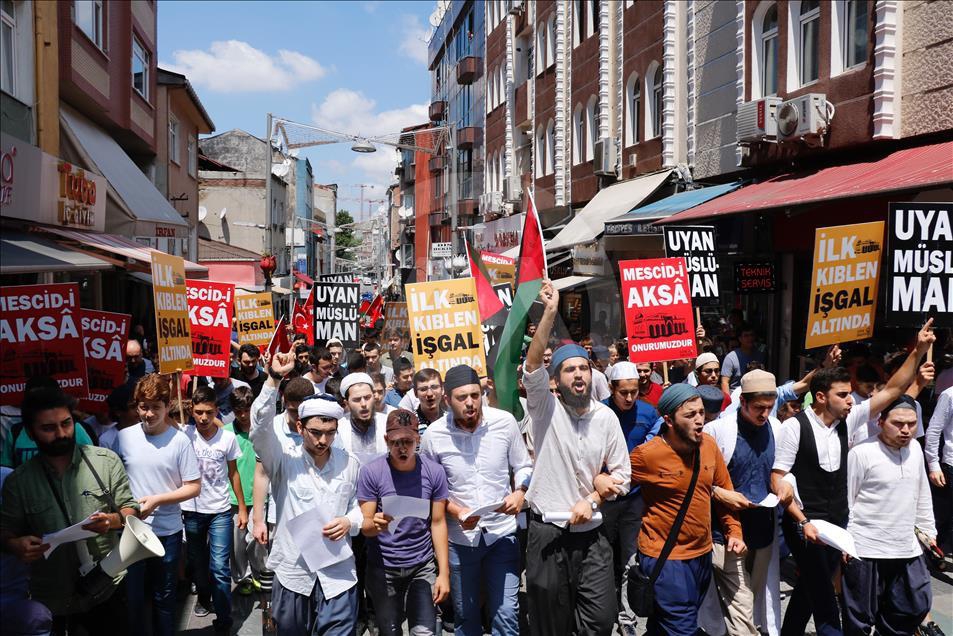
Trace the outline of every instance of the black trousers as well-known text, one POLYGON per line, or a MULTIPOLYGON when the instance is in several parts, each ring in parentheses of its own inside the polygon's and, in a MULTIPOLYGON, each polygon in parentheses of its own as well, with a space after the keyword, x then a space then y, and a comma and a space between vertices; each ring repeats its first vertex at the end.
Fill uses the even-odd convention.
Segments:
POLYGON ((931 581, 925 555, 907 559, 852 559, 844 568, 843 589, 845 605, 845 635, 850 636, 867 636, 875 627, 877 635, 896 636, 913 634, 927 614, 932 604, 931 581))
POLYGON ((530 521, 528 533, 526 576, 529 611, 530 633, 536 636, 568 636, 572 634, 610 636, 617 616, 617 603, 613 572, 613 554, 611 546, 602 527, 585 532, 574 533, 543 522, 534 514, 530 521))
POLYGON ((828 546, 811 543, 804 539, 802 530, 787 514, 781 522, 785 540, 798 566, 799 575, 783 619, 781 636, 802 636, 812 615, 818 636, 841 636, 840 611, 832 581, 833 575, 840 566, 841 556, 840 551, 828 546))

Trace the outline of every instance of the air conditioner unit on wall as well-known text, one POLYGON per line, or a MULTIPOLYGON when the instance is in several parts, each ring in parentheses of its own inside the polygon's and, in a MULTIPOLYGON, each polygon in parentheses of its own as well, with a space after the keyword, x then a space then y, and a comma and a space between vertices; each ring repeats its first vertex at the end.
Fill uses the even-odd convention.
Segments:
POLYGON ((505 179, 503 183, 503 199, 509 202, 518 201, 522 193, 521 181, 519 176, 512 176, 505 179))
POLYGON ((492 214, 498 214, 502 211, 503 196, 501 192, 489 192, 480 195, 479 202, 479 210, 481 215, 492 214))
POLYGON ((738 109, 736 119, 737 141, 747 143, 765 141, 775 141, 778 135, 777 120, 777 110, 782 101, 780 97, 773 96, 743 103, 738 109))
POLYGON ((826 133, 833 115, 833 106, 827 102, 825 94, 810 93, 784 101, 778 108, 777 117, 778 138, 783 141, 799 140, 806 137, 816 136, 821 137, 826 133))
POLYGON ((616 147, 613 138, 602 138, 594 143, 594 174, 602 176, 617 176, 616 169, 616 147))

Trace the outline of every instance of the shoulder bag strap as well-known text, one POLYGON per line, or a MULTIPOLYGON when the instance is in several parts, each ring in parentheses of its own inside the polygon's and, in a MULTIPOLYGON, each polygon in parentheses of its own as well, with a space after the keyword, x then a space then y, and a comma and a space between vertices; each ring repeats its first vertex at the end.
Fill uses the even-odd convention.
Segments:
POLYGON ((82 446, 80 446, 80 454, 83 460, 94 477, 97 483, 102 490, 112 511, 120 515, 120 520, 122 520, 122 514, 116 503, 112 493, 104 484, 97 472, 90 461, 87 457, 82 446))
POLYGON ((696 486, 700 470, 700 455, 701 449, 699 448, 694 455, 693 472, 690 484, 662 550, 657 560, 651 576, 651 582, 653 585, 658 578, 664 565, 676 542, 680 529, 692 500, 696 486))

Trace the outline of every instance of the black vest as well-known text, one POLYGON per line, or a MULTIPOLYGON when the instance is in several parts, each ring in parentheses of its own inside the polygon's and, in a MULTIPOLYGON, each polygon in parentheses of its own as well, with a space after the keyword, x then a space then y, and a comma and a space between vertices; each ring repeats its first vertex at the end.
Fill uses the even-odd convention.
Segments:
POLYGON ((803 513, 809 519, 825 520, 841 527, 846 527, 848 519, 847 464, 848 444, 846 424, 842 419, 836 426, 836 432, 840 441, 840 466, 836 472, 827 472, 820 467, 817 448, 811 422, 805 410, 794 417, 800 425, 800 441, 795 461, 790 472, 796 477, 798 492, 804 506, 803 513))

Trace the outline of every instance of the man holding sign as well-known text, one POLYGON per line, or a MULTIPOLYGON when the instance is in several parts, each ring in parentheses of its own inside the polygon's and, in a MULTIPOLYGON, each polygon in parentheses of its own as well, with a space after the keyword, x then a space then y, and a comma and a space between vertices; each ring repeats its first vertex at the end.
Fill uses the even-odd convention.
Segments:
POLYGON ((812 521, 820 520, 842 528, 847 526, 849 509, 847 471, 848 441, 856 429, 866 426, 869 419, 878 415, 901 395, 915 378, 920 359, 935 340, 931 318, 918 333, 916 347, 882 390, 861 405, 853 406, 849 371, 841 367, 820 369, 811 380, 811 391, 815 397, 811 407, 782 423, 776 442, 771 491, 780 492, 782 481, 789 472, 796 478, 797 488, 803 507, 794 502, 787 506, 782 525, 786 542, 798 565, 800 574, 784 618, 782 634, 803 634, 812 613, 818 633, 840 633, 841 621, 831 577, 839 568, 842 552, 823 544, 817 527, 812 521))

